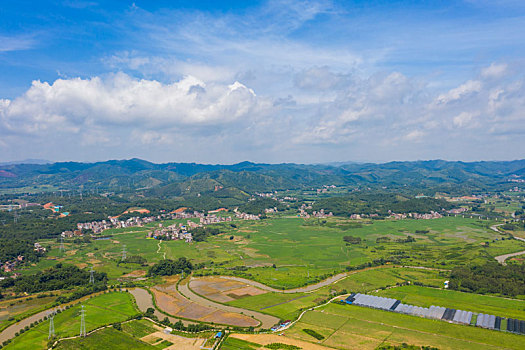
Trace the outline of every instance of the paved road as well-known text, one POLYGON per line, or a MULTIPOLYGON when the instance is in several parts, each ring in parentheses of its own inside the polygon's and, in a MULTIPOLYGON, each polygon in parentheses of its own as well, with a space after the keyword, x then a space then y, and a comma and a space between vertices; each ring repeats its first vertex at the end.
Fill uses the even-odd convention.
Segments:
POLYGON ((178 285, 178 291, 185 297, 192 301, 205 306, 211 307, 228 312, 236 313, 251 316, 260 321, 261 325, 257 328, 269 329, 280 321, 278 318, 265 314, 254 311, 226 305, 220 304, 199 296, 189 289, 188 284, 182 284, 182 283, 178 285))

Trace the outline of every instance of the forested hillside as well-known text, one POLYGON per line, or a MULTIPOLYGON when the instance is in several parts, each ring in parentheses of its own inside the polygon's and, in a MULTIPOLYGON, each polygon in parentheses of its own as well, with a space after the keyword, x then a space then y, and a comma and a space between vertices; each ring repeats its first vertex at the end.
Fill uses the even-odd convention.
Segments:
POLYGON ((525 171, 525 160, 502 162, 457 162, 441 161, 393 162, 381 164, 366 163, 362 164, 354 163, 337 166, 328 165, 274 164, 259 164, 244 162, 232 165, 207 165, 191 163, 171 163, 157 164, 137 159, 89 163, 70 162, 47 164, 9 164, 0 166, 0 188, 5 192, 14 189, 24 192, 40 192, 45 190, 104 191, 147 191, 146 194, 165 197, 174 197, 215 191, 226 189, 229 197, 242 197, 242 192, 266 191, 288 189, 299 189, 328 184, 354 186, 375 186, 424 188, 433 187, 460 192, 466 189, 486 190, 498 185, 508 184, 508 179, 520 179, 525 171))

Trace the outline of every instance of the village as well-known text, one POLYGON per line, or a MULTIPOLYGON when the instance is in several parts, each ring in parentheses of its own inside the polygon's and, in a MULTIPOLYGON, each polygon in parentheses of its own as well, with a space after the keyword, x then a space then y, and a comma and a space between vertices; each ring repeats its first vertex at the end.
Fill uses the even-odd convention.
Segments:
MULTIPOLYGON (((193 241, 191 230, 200 227, 204 227, 208 225, 232 221, 232 216, 226 215, 217 215, 218 213, 228 211, 224 207, 207 213, 196 211, 192 211, 187 208, 180 208, 174 211, 155 216, 137 217, 132 217, 125 220, 121 220, 117 217, 110 217, 106 220, 81 223, 77 223, 77 230, 71 231, 65 231, 60 235, 64 238, 69 238, 82 236, 90 231, 94 234, 101 234, 104 230, 115 228, 142 227, 147 224, 158 221, 165 220, 177 220, 186 219, 186 223, 177 223, 167 226, 162 223, 158 223, 158 227, 148 233, 147 238, 170 240, 183 240, 189 243, 193 241)), ((237 211, 238 210, 234 209, 235 218, 241 220, 259 220, 260 216, 237 211)))

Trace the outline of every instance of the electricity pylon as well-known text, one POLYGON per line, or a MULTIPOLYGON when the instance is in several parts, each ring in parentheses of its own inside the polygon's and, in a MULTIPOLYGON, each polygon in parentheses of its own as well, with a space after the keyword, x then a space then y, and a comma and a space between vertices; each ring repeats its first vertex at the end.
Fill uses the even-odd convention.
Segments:
POLYGON ((48 339, 50 339, 55 336, 54 319, 55 311, 51 311, 48 316, 50 321, 49 326, 49 332, 48 339))
POLYGON ((84 307, 82 304, 81 311, 81 320, 80 333, 80 337, 85 337, 86 335, 85 318, 85 312, 84 307))

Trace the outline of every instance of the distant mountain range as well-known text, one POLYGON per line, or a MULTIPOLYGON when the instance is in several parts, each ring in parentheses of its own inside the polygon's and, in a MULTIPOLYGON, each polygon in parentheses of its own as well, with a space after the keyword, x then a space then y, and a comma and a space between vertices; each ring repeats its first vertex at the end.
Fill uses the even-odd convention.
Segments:
POLYGON ((455 188, 464 188, 481 190, 499 185, 509 184, 509 179, 519 179, 525 177, 525 160, 469 162, 434 160, 426 161, 392 162, 380 164, 370 163, 346 163, 309 165, 288 163, 278 164, 265 164, 246 162, 230 165, 211 165, 191 163, 168 163, 158 164, 139 159, 113 160, 93 163, 69 162, 38 164, 17 163, 0 165, 0 188, 19 188, 31 186, 35 188, 46 185, 65 190, 77 189, 104 191, 142 191, 146 194, 162 197, 178 197, 213 192, 217 195, 233 196, 250 193, 284 189, 301 189, 324 185, 385 187, 394 188, 410 187, 417 189, 430 187, 455 188))

